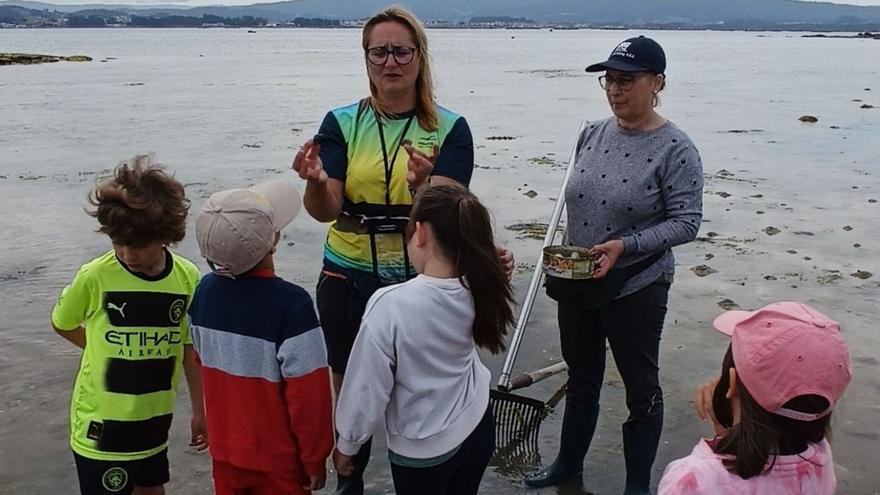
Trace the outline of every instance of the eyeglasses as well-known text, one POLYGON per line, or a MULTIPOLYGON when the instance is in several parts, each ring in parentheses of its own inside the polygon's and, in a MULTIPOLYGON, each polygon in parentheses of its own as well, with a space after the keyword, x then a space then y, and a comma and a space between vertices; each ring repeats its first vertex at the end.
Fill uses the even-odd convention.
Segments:
POLYGON ((412 62, 417 48, 405 46, 391 46, 389 47, 381 46, 366 49, 367 60, 372 64, 379 66, 386 64, 389 55, 393 55, 395 62, 399 65, 406 65, 412 62))
POLYGON ((631 89, 636 80, 645 76, 650 75, 650 73, 644 72, 646 73, 624 74, 616 77, 607 75, 599 76, 598 80, 601 87, 607 91, 610 89, 613 84, 617 84, 617 86, 620 90, 625 91, 631 89))

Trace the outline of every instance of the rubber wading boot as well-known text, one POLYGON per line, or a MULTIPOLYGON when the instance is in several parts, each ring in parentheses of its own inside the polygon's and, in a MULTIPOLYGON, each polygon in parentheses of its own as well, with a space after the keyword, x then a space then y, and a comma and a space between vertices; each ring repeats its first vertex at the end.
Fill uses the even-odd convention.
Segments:
POLYGON ((530 487, 537 488, 556 485, 566 480, 579 475, 583 472, 583 463, 594 433, 599 413, 599 409, 580 410, 566 405, 564 412, 559 452, 555 461, 550 465, 526 477, 525 484, 530 487))

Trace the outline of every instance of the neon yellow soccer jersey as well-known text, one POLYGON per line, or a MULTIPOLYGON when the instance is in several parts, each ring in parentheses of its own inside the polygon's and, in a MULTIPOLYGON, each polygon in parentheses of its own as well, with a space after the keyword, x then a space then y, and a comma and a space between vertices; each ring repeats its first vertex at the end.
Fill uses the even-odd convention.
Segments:
POLYGON ((70 285, 64 288, 52 314, 53 325, 60 330, 73 330, 81 325, 85 327, 86 343, 72 395, 70 414, 70 440, 72 449, 83 457, 100 460, 136 460, 152 456, 166 447, 176 391, 182 369, 184 344, 192 344, 185 314, 200 275, 195 264, 166 250, 166 269, 154 277, 132 272, 118 260, 112 250, 82 266, 70 285))

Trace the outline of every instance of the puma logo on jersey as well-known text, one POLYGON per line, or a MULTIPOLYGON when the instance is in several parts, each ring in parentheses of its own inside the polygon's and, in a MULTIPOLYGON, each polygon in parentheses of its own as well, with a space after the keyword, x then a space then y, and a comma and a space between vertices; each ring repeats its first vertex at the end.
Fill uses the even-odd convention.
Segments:
POLYGON ((124 309, 127 303, 123 303, 121 307, 116 305, 112 302, 108 302, 107 304, 107 308, 105 309, 112 309, 118 311, 121 317, 125 319, 124 309))

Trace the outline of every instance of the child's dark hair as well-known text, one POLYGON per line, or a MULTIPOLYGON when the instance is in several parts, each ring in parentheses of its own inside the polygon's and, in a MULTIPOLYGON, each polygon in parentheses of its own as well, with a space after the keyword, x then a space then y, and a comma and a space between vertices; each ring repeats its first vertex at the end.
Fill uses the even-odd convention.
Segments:
MULTIPOLYGON (((713 395, 713 409, 719 422, 729 429, 716 441, 714 452, 727 457, 722 461, 727 469, 745 479, 763 474, 772 470, 777 455, 793 455, 803 452, 810 443, 817 443, 830 436, 830 414, 812 421, 801 421, 770 413, 762 408, 753 398, 737 375, 737 385, 741 406, 740 422, 734 426, 729 400, 725 396, 730 384, 730 368, 735 368, 731 347, 728 347, 722 366, 722 373, 713 395)), ((820 413, 829 407, 828 400, 818 395, 802 395, 783 404, 784 408, 807 413, 820 413)))
POLYGON ((184 239, 189 203, 185 196, 184 187, 169 174, 163 166, 151 163, 150 155, 140 155, 121 163, 115 168, 112 176, 101 180, 89 195, 88 202, 96 208, 86 212, 98 220, 101 226, 98 231, 109 236, 113 243, 130 246, 144 246, 154 241, 176 243, 184 239))
POLYGON ((429 224, 440 247, 446 257, 454 262, 463 285, 469 289, 473 297, 476 315, 473 327, 474 340, 477 345, 495 354, 505 349, 504 337, 514 320, 512 309, 513 298, 510 282, 499 265, 489 213, 474 195, 463 187, 446 185, 428 188, 418 195, 411 213, 408 233, 412 233, 416 221, 429 224))

